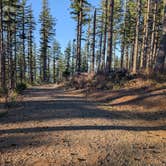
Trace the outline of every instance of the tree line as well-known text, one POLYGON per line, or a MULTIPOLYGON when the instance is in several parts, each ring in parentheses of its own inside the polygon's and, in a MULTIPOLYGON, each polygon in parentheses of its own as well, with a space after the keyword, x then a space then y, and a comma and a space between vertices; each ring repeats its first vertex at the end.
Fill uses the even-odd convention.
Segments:
POLYGON ((150 73, 154 71, 160 72, 164 72, 165 68, 165 60, 166 55, 165 51, 166 47, 165 36, 166 4, 166 0, 124 0, 126 1, 118 0, 102 0, 99 8, 95 8, 90 5, 87 0, 71 0, 71 6, 72 10, 71 13, 73 17, 77 23, 76 52, 77 60, 76 67, 77 72, 84 71, 89 71, 96 72, 101 71, 106 73, 110 73, 113 69, 125 69, 130 71, 134 73, 141 72, 150 73), (81 39, 85 44, 85 48, 81 48, 81 39), (84 65, 89 67, 84 70, 84 65), (87 30, 81 30, 87 26, 87 30), (90 13, 89 15, 88 10, 90 13))
POLYGON ((34 84, 38 79, 44 82, 48 81, 49 63, 50 46, 50 42, 54 36, 55 24, 55 20, 50 13, 50 9, 47 0, 42 1, 43 5, 42 10, 39 17, 39 22, 41 26, 40 31, 40 46, 38 49, 33 36, 36 28, 36 24, 33 13, 32 6, 27 4, 27 0, 1 0, 0 3, 0 84, 3 89, 14 89, 18 84, 25 83, 34 84))
POLYGON ((76 73, 85 72, 103 72, 108 74, 112 71, 118 69, 125 69, 134 73, 141 72, 149 73, 154 72, 165 72, 166 42, 166 0, 103 0, 99 1, 100 5, 94 8, 87 0, 70 0, 70 11, 71 17, 76 21, 76 35, 68 43, 64 52, 62 52, 60 44, 56 39, 55 31, 56 23, 56 19, 51 15, 48 0, 42 0, 42 9, 40 13, 38 22, 35 21, 32 6, 27 4, 27 0, 0 0, 0 86, 4 89, 14 89, 19 83, 27 83, 31 84, 38 83, 59 82, 65 77, 71 76, 76 73), (35 30, 38 23, 40 24, 40 46, 36 44, 34 37, 35 30))

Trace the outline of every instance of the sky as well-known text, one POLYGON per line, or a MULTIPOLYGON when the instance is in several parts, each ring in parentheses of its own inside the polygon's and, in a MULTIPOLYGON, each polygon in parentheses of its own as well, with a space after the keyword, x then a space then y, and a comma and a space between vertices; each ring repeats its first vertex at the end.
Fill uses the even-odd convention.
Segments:
MULTIPOLYGON (((54 18, 56 18, 56 35, 55 37, 60 44, 61 44, 62 50, 63 52, 69 41, 70 40, 72 41, 75 36, 76 23, 75 22, 71 17, 70 12, 70 8, 69 10, 70 4, 70 0, 48 0, 50 9, 51 9, 51 13, 54 18)), ((35 39, 37 44, 39 45, 40 35, 39 31, 40 27, 40 25, 38 22, 40 13, 42 8, 42 0, 28 0, 28 4, 32 4, 33 12, 34 12, 35 20, 37 24, 35 34, 35 39)), ((100 0, 90 0, 87 2, 90 2, 93 6, 97 6, 98 3, 99 5, 100 0)))

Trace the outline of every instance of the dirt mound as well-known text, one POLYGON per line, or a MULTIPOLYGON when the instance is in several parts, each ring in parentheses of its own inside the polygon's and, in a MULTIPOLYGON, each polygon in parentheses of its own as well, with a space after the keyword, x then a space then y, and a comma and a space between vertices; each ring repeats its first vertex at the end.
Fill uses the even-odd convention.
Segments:
POLYGON ((117 87, 117 85, 121 87, 128 81, 129 81, 135 78, 135 75, 131 75, 127 70, 113 70, 108 74, 104 74, 106 73, 101 72, 94 74, 96 73, 80 73, 73 76, 66 85, 67 87, 71 87, 76 89, 80 89, 89 88, 99 90, 105 90, 112 89, 115 87, 117 87))
POLYGON ((67 87, 71 87, 77 89, 83 89, 87 87, 89 87, 92 82, 92 79, 93 81, 95 75, 93 74, 95 73, 88 74, 90 73, 78 73, 80 74, 75 74, 66 84, 67 87))

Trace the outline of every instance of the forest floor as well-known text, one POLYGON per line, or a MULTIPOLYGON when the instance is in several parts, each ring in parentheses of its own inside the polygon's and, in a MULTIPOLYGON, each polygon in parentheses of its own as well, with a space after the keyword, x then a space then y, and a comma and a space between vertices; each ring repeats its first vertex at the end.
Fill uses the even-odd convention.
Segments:
POLYGON ((166 86, 155 87, 122 89, 111 91, 87 93, 86 98, 80 90, 65 90, 63 87, 55 85, 44 86, 33 87, 26 90, 22 99, 17 107, 9 110, 8 114, 0 118, 0 165, 3 166, 88 166, 150 166, 166 166, 166 86))

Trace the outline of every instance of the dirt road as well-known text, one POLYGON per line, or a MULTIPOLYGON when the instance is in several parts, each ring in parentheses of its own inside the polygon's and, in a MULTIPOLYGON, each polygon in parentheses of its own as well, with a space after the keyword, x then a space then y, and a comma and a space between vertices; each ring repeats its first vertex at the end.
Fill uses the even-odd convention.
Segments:
POLYGON ((40 86, 26 90, 23 100, 20 104, 20 107, 12 110, 5 116, 0 119, 0 166, 101 166, 99 165, 108 166, 166 166, 166 127, 165 118, 148 120, 147 116, 142 115, 137 116, 134 111, 130 114, 121 113, 114 110, 107 110, 101 109, 100 104, 89 102, 80 94, 64 90, 57 86, 40 86))

